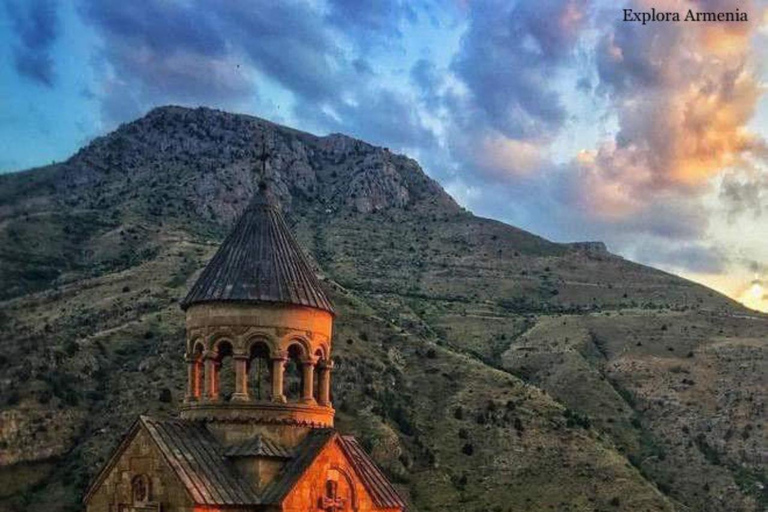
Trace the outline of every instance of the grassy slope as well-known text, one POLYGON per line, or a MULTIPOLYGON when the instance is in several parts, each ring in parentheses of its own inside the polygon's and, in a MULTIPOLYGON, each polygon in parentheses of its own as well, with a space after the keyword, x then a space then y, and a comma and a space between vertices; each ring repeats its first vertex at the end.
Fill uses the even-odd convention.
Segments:
POLYGON ((0 401, 0 509, 61 510, 73 507, 78 493, 138 412, 171 413, 183 390, 183 319, 176 302, 248 198, 252 179, 247 142, 262 128, 274 135, 273 161, 295 231, 321 267, 341 314, 336 325, 334 393, 341 428, 357 433, 421 511, 460 505, 463 510, 759 510, 767 440, 764 428, 766 318, 737 318, 744 310, 710 290, 605 253, 584 253, 461 211, 409 161, 344 138, 319 139, 240 116, 174 109, 155 113, 95 143, 66 164, 0 178, 0 280, 4 285, 0 322, 3 328, 0 401), (369 200, 396 202, 375 213, 359 206, 369 200), (388 164, 398 172, 383 184, 377 179, 388 164), (404 204, 396 203, 401 187, 410 193, 404 204), (377 178, 360 182, 361 171, 377 178))

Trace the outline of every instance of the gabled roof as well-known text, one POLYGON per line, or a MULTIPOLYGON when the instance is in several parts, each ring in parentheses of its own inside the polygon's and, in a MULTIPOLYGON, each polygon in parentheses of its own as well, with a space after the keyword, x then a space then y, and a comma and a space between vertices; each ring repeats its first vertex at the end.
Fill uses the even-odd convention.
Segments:
POLYGON ((280 504, 291 491, 315 460, 320 453, 332 440, 337 439, 350 464, 370 495, 376 507, 384 509, 398 508, 405 510, 407 505, 386 477, 353 436, 341 436, 331 429, 320 429, 310 432, 303 442, 295 449, 296 457, 289 461, 277 477, 264 491, 262 498, 262 504, 280 504))
POLYGON ((292 460, 288 461, 276 478, 264 490, 262 497, 262 504, 280 504, 293 488, 302 476, 314 461, 319 453, 334 437, 335 431, 331 429, 315 429, 310 432, 294 451, 296 455, 292 460))
POLYGON ((404 501, 399 495, 390 482, 353 436, 339 436, 340 443, 350 462, 365 486, 376 506, 380 508, 398 508, 405 509, 406 505, 404 501))
POLYGON ((193 304, 213 302, 241 302, 245 303, 266 302, 301 305, 320 309, 334 313, 333 307, 322 288, 306 257, 287 226, 274 197, 268 190, 260 190, 240 218, 182 302, 182 308, 186 309, 193 304))
POLYGON ((225 451, 225 455, 229 457, 265 457, 291 459, 292 455, 291 451, 268 439, 258 434, 255 438, 230 447, 225 451))
POLYGON ((190 493, 196 504, 213 505, 251 505, 260 503, 256 492, 248 482, 243 479, 229 463, 221 447, 204 425, 198 422, 177 419, 171 420, 158 420, 142 416, 141 421, 174 471, 190 493))
POLYGON ((196 504, 221 506, 234 505, 254 505, 259 503, 258 495, 249 483, 240 477, 227 460, 220 446, 202 423, 178 419, 162 420, 140 416, 123 439, 108 462, 94 480, 84 498, 86 502, 106 477, 122 454, 142 428, 147 432, 192 499, 196 504))
POLYGON ((322 451, 332 441, 337 440, 355 473, 359 477, 378 509, 406 508, 405 503, 389 481, 354 438, 350 436, 340 436, 332 429, 313 429, 294 451, 290 451, 278 444, 261 437, 225 450, 201 422, 178 419, 157 419, 141 416, 134 424, 112 455, 109 461, 94 480, 85 497, 86 502, 104 480, 140 430, 145 429, 170 467, 188 492, 195 504, 220 507, 235 506, 280 505, 294 488, 322 451), (228 458, 238 456, 264 456, 286 459, 282 470, 260 495, 252 485, 241 476, 228 458))

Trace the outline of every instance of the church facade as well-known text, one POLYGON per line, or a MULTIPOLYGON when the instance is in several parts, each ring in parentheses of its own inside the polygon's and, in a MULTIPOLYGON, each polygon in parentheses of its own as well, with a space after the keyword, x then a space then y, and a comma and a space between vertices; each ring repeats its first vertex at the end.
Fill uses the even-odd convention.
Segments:
POLYGON ((186 315, 186 339, 187 391, 179 417, 162 419, 140 416, 92 483, 83 500, 88 512, 336 511, 373 511, 402 512, 406 505, 393 486, 354 438, 342 435, 334 429, 334 411, 331 401, 333 307, 285 222, 275 200, 268 191, 261 189, 181 303, 186 315))

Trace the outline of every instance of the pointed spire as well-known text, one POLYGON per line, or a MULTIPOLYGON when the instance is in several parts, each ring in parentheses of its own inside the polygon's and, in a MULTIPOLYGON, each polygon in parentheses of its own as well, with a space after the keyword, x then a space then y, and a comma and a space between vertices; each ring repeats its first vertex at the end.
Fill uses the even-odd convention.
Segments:
POLYGON ((185 310, 193 304, 219 302, 259 303, 265 302, 300 305, 320 309, 334 313, 333 306, 323 290, 307 259, 286 224, 274 195, 267 184, 262 181, 252 201, 193 286, 180 306, 185 310))

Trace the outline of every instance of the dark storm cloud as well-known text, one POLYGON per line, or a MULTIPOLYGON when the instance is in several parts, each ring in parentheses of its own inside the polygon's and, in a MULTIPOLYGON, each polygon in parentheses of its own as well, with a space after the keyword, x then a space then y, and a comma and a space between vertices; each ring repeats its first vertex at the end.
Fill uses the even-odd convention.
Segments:
POLYGON ((55 0, 5 0, 4 5, 10 19, 12 28, 18 41, 12 48, 15 68, 19 74, 48 87, 53 87, 55 77, 53 61, 51 55, 51 49, 59 34, 58 5, 55 0))

